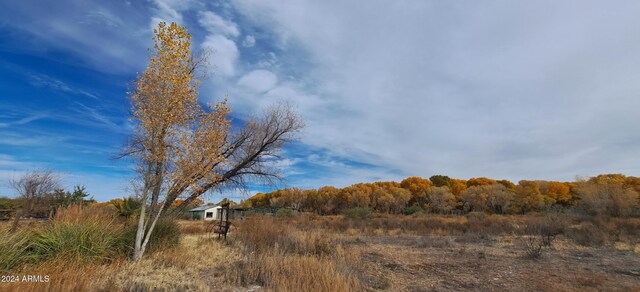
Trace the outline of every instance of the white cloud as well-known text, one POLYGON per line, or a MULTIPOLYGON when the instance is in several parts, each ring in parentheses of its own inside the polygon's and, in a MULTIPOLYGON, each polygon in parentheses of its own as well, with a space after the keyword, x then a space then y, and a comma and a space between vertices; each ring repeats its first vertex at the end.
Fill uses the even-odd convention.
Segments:
POLYGON ((277 76, 273 73, 269 71, 260 69, 252 71, 246 74, 239 79, 237 84, 249 90, 254 93, 263 93, 273 88, 277 83, 277 76))
POLYGON ((236 24, 232 22, 228 21, 211 11, 204 12, 199 12, 199 21, 200 25, 208 31, 213 34, 218 34, 230 37, 237 37, 240 33, 236 24))
POLYGON ((0 122, 0 128, 10 127, 14 126, 27 124, 33 121, 39 120, 45 118, 47 118, 47 115, 41 114, 33 114, 35 115, 30 115, 17 120, 12 121, 8 122, 0 122))
POLYGON ((186 0, 152 0, 155 5, 155 15, 151 17, 150 28, 152 29, 156 28, 159 22, 164 22, 169 23, 174 22, 178 24, 183 24, 183 17, 182 12, 189 9, 193 5, 197 2, 196 1, 186 0))
POLYGON ((254 36, 250 35, 247 35, 244 39, 242 43, 243 46, 249 48, 253 47, 254 46, 256 41, 254 36))
POLYGON ((337 155, 355 158, 372 164, 401 170, 407 175, 430 175, 440 173, 458 177, 489 176, 516 179, 527 178, 572 179, 575 174, 590 175, 603 172, 621 172, 640 175, 640 150, 632 145, 640 144, 640 117, 635 110, 640 104, 634 92, 639 92, 640 58, 631 48, 640 47, 640 40, 627 37, 640 33, 636 20, 637 3, 624 7, 594 2, 577 7, 569 3, 536 2, 523 6, 502 2, 460 5, 453 3, 437 5, 428 2, 402 3, 371 3, 365 6, 355 2, 305 1, 283 6, 277 1, 256 2, 240 0, 233 2, 237 9, 257 25, 279 35, 279 49, 304 48, 306 54, 290 60, 291 64, 310 63, 314 66, 305 70, 307 80, 294 87, 310 96, 320 96, 317 107, 302 109, 308 125, 303 142, 332 150, 337 155))
POLYGON ((233 39, 239 36, 240 32, 237 26, 234 22, 225 19, 211 11, 207 11, 198 13, 198 20, 201 26, 206 29, 209 34, 205 39, 201 46, 206 49, 211 50, 213 54, 210 59, 210 63, 213 67, 212 72, 223 80, 236 75, 236 64, 239 57, 239 53, 237 45, 233 39))
POLYGON ((236 71, 236 62, 239 56, 239 53, 235 42, 221 35, 211 35, 206 37, 205 41, 202 43, 202 47, 206 49, 211 49, 213 52, 210 62, 214 67, 213 73, 225 77, 235 76, 236 71))

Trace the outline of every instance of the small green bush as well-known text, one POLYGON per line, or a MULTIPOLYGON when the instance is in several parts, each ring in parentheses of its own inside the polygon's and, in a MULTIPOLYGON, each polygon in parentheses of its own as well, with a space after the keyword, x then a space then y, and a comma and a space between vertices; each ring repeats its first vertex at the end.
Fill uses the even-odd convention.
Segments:
POLYGON ((142 205, 142 200, 132 197, 127 197, 119 201, 115 201, 111 203, 116 209, 119 216, 126 218, 131 218, 138 214, 140 209, 142 205))
MULTIPOLYGON (((166 218, 160 218, 156 224, 149 240, 146 250, 151 251, 167 248, 174 248, 179 244, 180 238, 180 228, 176 221, 166 218)), ((126 227, 125 234, 127 245, 131 251, 134 245, 137 229, 137 224, 130 224, 126 227)))
POLYGON ((292 217, 295 215, 295 211, 291 209, 285 208, 281 208, 276 211, 276 216, 279 217, 292 217))
POLYGON ((411 206, 403 209, 403 214, 406 215, 411 215, 418 214, 423 212, 423 209, 418 206, 411 206))
POLYGON ((355 208, 348 209, 343 212, 343 213, 346 217, 351 218, 369 218, 372 212, 370 208, 357 207, 355 208))

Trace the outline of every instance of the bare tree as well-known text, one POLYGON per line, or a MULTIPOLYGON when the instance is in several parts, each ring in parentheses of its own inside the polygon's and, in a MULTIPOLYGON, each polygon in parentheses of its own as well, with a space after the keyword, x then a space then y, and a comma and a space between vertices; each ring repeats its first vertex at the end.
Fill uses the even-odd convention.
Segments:
POLYGON ((23 202, 22 207, 17 213, 12 224, 11 232, 16 232, 20 218, 25 215, 29 215, 35 211, 49 211, 49 205, 52 193, 57 189, 60 189, 60 176, 48 169, 39 169, 27 173, 17 178, 11 179, 9 183, 10 187, 16 191, 19 199, 23 202))
MULTIPOLYGON (((213 180, 204 176, 196 183, 199 187, 188 193, 186 199, 176 208, 172 210, 171 214, 177 214, 193 200, 210 190, 223 186, 228 186, 245 188, 249 181, 256 181, 269 184, 274 183, 282 179, 277 168, 273 166, 274 162, 281 158, 280 153, 282 147, 288 142, 295 140, 299 131, 305 126, 298 115, 294 112, 289 104, 282 103, 270 107, 261 117, 252 119, 246 123, 245 127, 241 129, 236 133, 232 134, 222 153, 225 160, 218 164, 214 165, 206 171, 216 173, 213 180)), ((166 209, 179 196, 184 193, 177 191, 169 191, 167 199, 170 203, 165 205, 166 209)))

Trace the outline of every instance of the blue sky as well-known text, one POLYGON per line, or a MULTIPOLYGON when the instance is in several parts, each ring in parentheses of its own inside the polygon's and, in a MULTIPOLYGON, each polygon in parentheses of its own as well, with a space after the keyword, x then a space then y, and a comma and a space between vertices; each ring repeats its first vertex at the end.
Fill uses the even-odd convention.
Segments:
MULTIPOLYGON (((360 1, 204 1, 195 0, 111 1, 1 1, 0 23, 0 195, 13 195, 6 182, 30 169, 48 167, 64 174, 64 185, 84 184, 99 201, 125 196, 127 183, 133 174, 127 161, 111 159, 125 142, 129 131, 127 90, 137 73, 144 69, 151 43, 152 27, 160 21, 176 21, 194 34, 192 50, 213 49, 211 76, 202 83, 200 98, 204 104, 228 96, 236 121, 282 99, 294 103, 308 125, 299 142, 286 148, 280 166, 288 181, 277 187, 294 186, 313 189, 325 185, 346 186, 354 183, 439 174, 462 178, 485 176, 496 178, 566 180, 603 173, 640 174, 640 46, 639 3, 635 1, 532 1, 518 4, 512 1, 367 1, 366 6, 360 1)), ((210 201, 225 196, 242 198, 241 192, 209 195, 210 201)), ((271 187, 254 186, 248 194, 271 187)))

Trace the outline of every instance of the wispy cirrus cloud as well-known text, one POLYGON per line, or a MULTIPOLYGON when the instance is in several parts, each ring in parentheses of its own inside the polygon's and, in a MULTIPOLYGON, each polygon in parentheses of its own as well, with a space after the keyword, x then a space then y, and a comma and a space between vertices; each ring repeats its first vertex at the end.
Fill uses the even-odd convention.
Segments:
POLYGON ((19 46, 11 43, 4 43, 12 50, 17 50, 27 54, 34 54, 46 56, 51 49, 73 54, 76 65, 90 68, 104 72, 115 73, 134 72, 144 64, 146 49, 150 45, 148 21, 149 12, 147 7, 127 1, 105 2, 59 1, 45 5, 38 1, 30 0, 13 2, 9 5, 4 5, 0 13, 0 22, 4 27, 19 33, 22 38, 19 46))
MULTIPOLYGON (((78 114, 82 116, 87 117, 97 122, 101 125, 110 129, 115 132, 122 133, 128 133, 130 129, 129 129, 123 125, 118 124, 105 114, 101 113, 97 108, 91 107, 79 102, 74 103, 79 108, 75 109, 78 114)), ((85 122, 86 124, 86 119, 83 119, 85 122)))
POLYGON ((99 100, 99 97, 93 94, 81 89, 73 87, 62 81, 46 75, 42 74, 30 74, 28 77, 29 83, 37 87, 47 87, 57 91, 82 95, 89 97, 96 100, 99 100))
POLYGON ((64 137, 57 135, 36 135, 26 134, 21 132, 15 131, 3 131, 0 137, 0 145, 17 146, 45 147, 62 143, 68 139, 68 137, 64 137))
POLYGON ((44 114, 34 114, 32 115, 26 116, 22 118, 16 120, 10 121, 0 121, 0 128, 12 127, 15 126, 24 125, 37 120, 44 119, 48 117, 48 115, 44 114))

